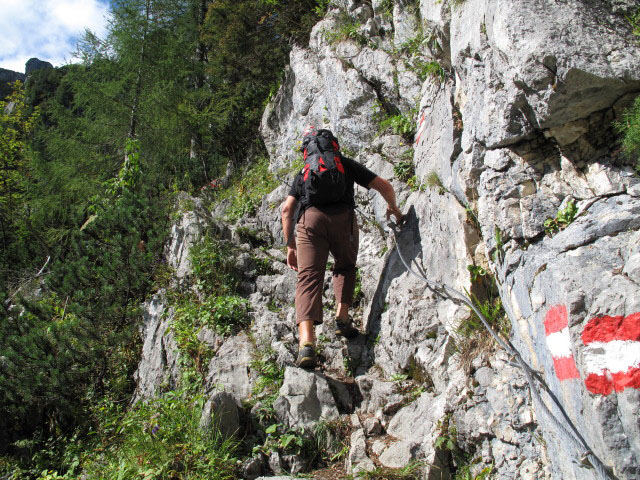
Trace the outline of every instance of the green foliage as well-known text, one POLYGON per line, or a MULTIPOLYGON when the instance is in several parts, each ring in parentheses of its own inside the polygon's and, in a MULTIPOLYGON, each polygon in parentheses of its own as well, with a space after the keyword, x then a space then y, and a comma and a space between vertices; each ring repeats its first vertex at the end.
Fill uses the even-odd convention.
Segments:
POLYGON ((28 254, 20 243, 20 237, 25 234, 21 231, 27 227, 26 222, 28 215, 24 208, 24 198, 28 194, 30 169, 30 158, 32 154, 28 141, 35 127, 39 117, 39 109, 29 112, 25 99, 24 87, 19 81, 13 85, 13 91, 4 102, 0 100, 0 239, 3 249, 3 254, 0 258, 0 281, 6 281, 5 272, 21 255, 24 259, 28 254))
MULTIPOLYGON (((450 7, 457 7, 461 6, 464 2, 466 0, 447 0, 447 5, 450 7)), ((435 4, 440 4, 444 1, 442 0, 436 0, 435 4)))
POLYGON ((211 141, 212 149, 240 166, 248 152, 255 148, 254 141, 257 137, 264 101, 281 79, 281 74, 287 62, 290 49, 293 44, 306 45, 311 28, 319 19, 318 15, 323 9, 322 5, 313 0, 276 0, 272 1, 238 0, 222 0, 209 3, 207 15, 201 30, 201 39, 207 51, 206 76, 211 93, 200 103, 204 105, 199 116, 203 126, 207 124, 206 134, 211 141))
POLYGON ((423 81, 430 77, 435 79, 442 83, 446 78, 446 72, 439 60, 442 55, 442 48, 435 32, 431 31, 425 31, 423 26, 420 23, 416 36, 408 40, 389 53, 395 58, 402 60, 406 68, 416 73, 419 79, 423 81))
MULTIPOLYGON (((472 284, 472 288, 479 292, 478 295, 472 293, 468 294, 473 303, 479 311, 485 318, 491 327, 498 332, 508 336, 511 326, 508 318, 505 312, 499 295, 496 286, 496 281, 492 274, 483 267, 479 265, 468 265, 467 268, 470 274, 470 279, 472 284)), ((486 330, 481 320, 476 313, 472 311, 470 317, 461 323, 458 328, 457 332, 462 338, 460 343, 464 343, 464 339, 473 342, 474 337, 483 337, 489 340, 489 334, 486 330)), ((485 346, 481 344, 477 346, 481 349, 485 346)))
POLYGON ((311 448, 314 457, 327 462, 334 462, 343 458, 348 454, 350 446, 350 433, 351 426, 347 417, 341 417, 331 421, 322 420, 314 424, 311 434, 311 439, 312 443, 311 448))
POLYGON ((279 423, 273 423, 267 426, 264 431, 264 443, 253 447, 253 454, 261 453, 268 456, 275 452, 282 454, 293 454, 300 455, 307 460, 307 468, 318 461, 327 462, 333 462, 341 458, 348 452, 349 446, 348 440, 349 426, 347 419, 337 419, 329 422, 325 421, 316 422, 309 431, 301 427, 295 428, 287 428, 279 423))
POLYGON ((353 306, 357 308, 360 304, 364 296, 362 289, 362 278, 361 274, 360 269, 356 269, 356 278, 353 296, 353 306))
POLYGON ((577 213, 577 207, 574 200, 571 200, 567 202, 565 209, 558 211, 555 218, 547 218, 544 223, 545 233, 550 236, 566 228, 574 219, 577 213))
POLYGON ((422 192, 426 191, 427 187, 427 185, 420 182, 419 178, 415 175, 412 176, 412 177, 407 180, 407 184, 412 191, 417 191, 422 192))
POLYGON ((332 0, 319 0, 315 3, 318 4, 314 7, 314 11, 316 15, 319 19, 324 17, 332 0))
MULTIPOLYGON (((37 300, 21 299, 21 307, 4 312, 11 320, 0 324, 0 354, 5 358, 0 373, 0 403, 7 414, 0 422, 8 422, 27 432, 39 426, 49 432, 58 429, 65 430, 73 424, 92 395, 109 389, 115 396, 126 395, 132 390, 131 374, 135 368, 136 358, 131 352, 137 345, 136 321, 140 318, 140 305, 152 284, 152 273, 166 226, 161 201, 150 202, 143 189, 122 191, 116 196, 106 193, 97 202, 93 220, 69 232, 57 246, 58 256, 51 263, 43 296, 37 300)), ((2 432, 18 435, 13 427, 3 426, 2 432)))
POLYGON ((338 21, 337 29, 331 30, 325 29, 323 33, 326 40, 329 44, 333 44, 348 40, 351 40, 362 46, 375 46, 370 43, 370 39, 360 31, 362 24, 351 16, 344 8, 340 7, 338 21))
POLYGON ((396 135, 408 136, 412 136, 415 132, 415 128, 414 121, 410 118, 401 114, 390 116, 380 122, 380 127, 381 131, 391 130, 396 135))
POLYGON ((351 377, 355 377, 357 370, 361 363, 360 359, 359 359, 347 354, 343 359, 343 365, 346 375, 351 377))
POLYGON ((492 467, 486 467, 476 474, 472 473, 472 466, 482 460, 479 458, 475 458, 469 453, 462 450, 457 443, 457 429, 451 422, 451 416, 447 415, 439 421, 437 426, 439 434, 434 443, 435 448, 450 452, 455 466, 455 471, 452 478, 455 480, 484 480, 490 475, 493 469, 492 467))
POLYGON ((284 368, 277 364, 275 352, 270 346, 264 346, 255 350, 255 356, 251 364, 251 369, 256 371, 258 375, 253 388, 253 396, 250 402, 254 405, 258 404, 257 417, 261 423, 269 424, 275 422, 275 411, 273 408, 273 404, 279 395, 279 390, 284 380, 284 368))
POLYGON ((235 264, 237 252, 233 244, 227 241, 215 238, 206 234, 202 239, 191 248, 190 259, 194 280, 194 286, 201 293, 207 295, 227 295, 236 293, 243 275, 237 270, 235 264))
POLYGON ((406 182, 415 175, 415 170, 414 165, 412 160, 405 160, 394 164, 393 168, 394 174, 397 179, 401 181, 406 182))
MULTIPOLYGON (((640 176, 640 96, 635 99, 633 104, 623 113, 621 121, 614 124, 617 131, 623 135, 622 145, 627 155, 633 160, 635 160, 635 167, 636 171, 640 176)), ((639 25, 640 23, 640 11, 637 15, 639 25)), ((640 32, 640 25, 638 28, 638 32, 640 32)))
POLYGON ((492 254, 492 258, 495 263, 501 263, 504 255, 503 248, 504 250, 504 243, 501 231, 499 227, 495 226, 494 233, 494 240, 496 245, 494 250, 492 254))
POLYGON ((467 268, 470 272, 471 280, 472 283, 476 283, 480 278, 481 277, 486 276, 489 274, 484 267, 476 265, 468 265, 467 268))
POLYGON ((261 445, 254 447, 253 454, 262 453, 268 456, 273 452, 279 452, 282 454, 301 454, 308 441, 305 436, 305 431, 301 428, 291 429, 285 428, 282 424, 274 423, 265 428, 265 432, 267 436, 265 442, 261 445))
POLYGON ((99 450, 86 452, 83 465, 83 474, 88 479, 117 479, 140 478, 151 480, 173 479, 177 480, 198 479, 224 480, 236 478, 234 473, 235 461, 234 455, 235 445, 230 439, 225 439, 213 428, 203 428, 199 427, 204 398, 183 390, 164 393, 160 398, 136 404, 130 411, 124 412, 116 404, 104 402, 97 413, 100 417, 100 430, 96 433, 101 444, 99 450))
POLYGON ((204 375, 209 361, 213 354, 210 347, 198 336, 205 327, 221 335, 226 336, 248 325, 249 321, 248 313, 249 305, 247 300, 237 296, 217 296, 211 295, 201 302, 195 295, 181 298, 174 307, 174 315, 171 322, 171 330, 174 334, 179 350, 191 359, 196 370, 204 375))
POLYGON ((229 187, 215 195, 213 201, 226 200, 230 202, 226 210, 226 219, 233 222, 244 216, 254 216, 260 204, 263 197, 279 185, 279 183, 275 176, 268 170, 269 162, 267 157, 261 157, 248 169, 237 174, 232 180, 229 187))
POLYGON ((382 0, 379 4, 379 9, 383 16, 387 17, 389 19, 393 17, 394 0, 382 0))
MULTIPOLYGON (((309 32, 328 3, 305 0, 274 0, 202 2, 195 0, 118 0, 111 2, 111 19, 105 39, 88 32, 79 45, 80 64, 34 72, 23 90, 16 90, 14 110, 0 109, 0 240, 4 249, 0 261, 0 399, 0 443, 20 455, 13 458, 30 478, 67 475, 72 460, 59 448, 49 447, 54 440, 70 439, 78 431, 80 445, 100 420, 87 414, 101 397, 125 404, 130 399, 139 353, 140 305, 158 285, 167 285, 167 269, 160 261, 177 190, 192 192, 222 173, 230 161, 236 167, 265 149, 255 141, 266 97, 279 84, 292 44, 306 44, 309 32), (209 12, 198 11, 204 3, 209 12)), ((181 299, 181 316, 174 326, 185 350, 199 351, 192 343, 193 332, 205 325, 224 333, 246 323, 246 302, 236 296, 239 278, 229 264, 233 258, 224 245, 208 246, 200 261, 194 258, 199 279, 199 298, 181 299)), ((231 215, 252 212, 261 196, 275 184, 266 173, 266 160, 262 160, 260 177, 238 178, 233 195, 231 215)), ((149 472, 150 477, 173 478, 165 473, 149 472)), ((119 478, 111 469, 100 478, 119 478)), ((154 468, 164 468, 160 458, 154 468)))
MULTIPOLYGON (((510 324, 506 316, 500 297, 497 297, 484 300, 479 300, 473 293, 470 297, 476 307, 492 327, 500 333, 508 334, 510 328, 510 324)), ((473 311, 471 317, 461 324, 457 331, 462 337, 470 337, 475 334, 480 333, 485 334, 485 328, 480 318, 473 311)))
POLYGON ((481 226, 478 218, 477 207, 473 206, 469 204, 465 204, 465 211, 467 215, 467 222, 474 226, 475 230, 481 233, 481 226))
POLYGON ((174 309, 171 325, 178 347, 188 360, 188 367, 192 367, 204 378, 206 368, 213 354, 209 346, 201 339, 200 332, 206 328, 220 335, 227 336, 249 325, 249 302, 236 294, 243 276, 235 267, 236 252, 233 244, 207 235, 191 248, 190 258, 193 275, 193 285, 198 293, 173 289, 169 291, 169 299, 174 309))
POLYGON ((416 66, 418 73, 419 78, 424 81, 425 79, 430 77, 436 79, 441 82, 445 82, 446 74, 445 70, 439 62, 434 60, 427 62, 417 62, 416 66))
POLYGON ((638 37, 638 41, 640 41, 640 9, 639 9, 634 13, 636 14, 630 14, 630 15, 626 17, 632 29, 632 34, 637 37, 638 37))

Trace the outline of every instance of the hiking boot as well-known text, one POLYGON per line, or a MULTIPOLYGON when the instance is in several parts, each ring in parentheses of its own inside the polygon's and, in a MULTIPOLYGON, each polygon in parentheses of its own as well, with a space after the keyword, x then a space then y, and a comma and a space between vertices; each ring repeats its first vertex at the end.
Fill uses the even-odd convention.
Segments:
POLYGON ((351 317, 349 317, 345 320, 338 318, 335 319, 335 334, 338 336, 342 336, 349 339, 356 337, 360 332, 353 326, 351 317))
POLYGON ((309 342, 305 342, 303 346, 299 348, 298 356, 296 361, 296 365, 301 368, 308 369, 312 369, 316 366, 317 362, 317 357, 313 343, 309 342))

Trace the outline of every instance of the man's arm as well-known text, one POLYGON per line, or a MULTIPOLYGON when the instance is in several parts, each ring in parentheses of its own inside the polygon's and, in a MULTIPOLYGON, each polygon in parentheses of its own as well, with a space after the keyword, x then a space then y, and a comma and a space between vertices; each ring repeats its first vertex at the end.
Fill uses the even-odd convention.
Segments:
POLYGON ((387 219, 390 219, 390 215, 394 215, 398 223, 401 223, 403 219, 403 215, 396 203, 396 197, 395 192, 390 182, 379 176, 377 176, 369 183, 368 188, 371 188, 379 192, 387 203, 387 219))
POLYGON ((282 223, 284 240, 287 247, 287 263, 290 268, 297 271, 297 257, 296 244, 294 232, 294 213, 298 202, 294 196, 289 195, 286 199, 282 207, 282 223))

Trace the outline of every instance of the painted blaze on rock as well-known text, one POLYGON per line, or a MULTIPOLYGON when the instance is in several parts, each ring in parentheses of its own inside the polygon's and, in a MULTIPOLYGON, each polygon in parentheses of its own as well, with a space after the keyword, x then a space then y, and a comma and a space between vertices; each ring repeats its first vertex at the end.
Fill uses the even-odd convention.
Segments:
MULTIPOLYGON (((605 316, 592 318, 585 327, 582 333, 584 348, 583 354, 586 377, 585 384, 588 391, 594 394, 608 395, 614 391, 620 392, 627 388, 640 389, 640 312, 625 316, 605 316)), ((571 341, 568 329, 568 313, 565 305, 556 305, 548 310, 544 322, 547 346, 552 356, 556 375, 560 381, 580 378, 571 349, 571 341)))
POLYGON ((640 312, 625 317, 621 316, 606 316, 593 318, 587 324, 582 333, 582 339, 585 346, 584 353, 585 366, 587 371, 586 386, 590 393, 608 395, 614 390, 620 392, 627 388, 633 388, 640 389, 640 312))
POLYGON ((547 347, 549 348, 553 359, 554 367, 558 379, 562 381, 576 378, 580 378, 571 349, 571 342, 568 327, 568 317, 566 305, 558 305, 553 307, 547 312, 544 322, 547 347))

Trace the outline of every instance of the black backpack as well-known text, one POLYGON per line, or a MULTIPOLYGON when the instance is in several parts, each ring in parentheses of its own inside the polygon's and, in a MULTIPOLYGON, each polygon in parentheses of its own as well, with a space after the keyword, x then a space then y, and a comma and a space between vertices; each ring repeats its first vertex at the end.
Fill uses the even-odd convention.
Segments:
POLYGON ((315 206, 321 206, 336 203, 343 199, 346 189, 346 178, 338 141, 329 130, 322 129, 312 132, 304 137, 302 148, 304 155, 305 165, 302 171, 303 204, 315 206))

